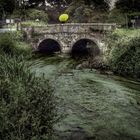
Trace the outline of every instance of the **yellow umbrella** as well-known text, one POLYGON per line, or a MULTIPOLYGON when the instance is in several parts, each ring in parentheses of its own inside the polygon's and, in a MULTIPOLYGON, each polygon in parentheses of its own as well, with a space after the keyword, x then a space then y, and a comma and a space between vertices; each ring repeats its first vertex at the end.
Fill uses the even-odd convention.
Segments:
POLYGON ((59 17, 59 21, 61 22, 65 22, 69 19, 69 15, 67 14, 61 14, 59 17))

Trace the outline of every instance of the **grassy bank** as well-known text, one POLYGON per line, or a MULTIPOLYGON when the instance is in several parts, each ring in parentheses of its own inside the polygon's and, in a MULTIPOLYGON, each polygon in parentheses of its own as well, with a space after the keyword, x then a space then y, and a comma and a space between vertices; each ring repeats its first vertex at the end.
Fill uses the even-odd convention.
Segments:
POLYGON ((51 139, 52 134, 53 130, 53 125, 56 119, 56 111, 55 104, 56 106, 55 98, 53 94, 53 90, 50 86, 49 81, 45 80, 43 76, 39 78, 34 75, 36 74, 30 71, 28 61, 32 56, 30 47, 22 41, 22 39, 19 35, 15 36, 17 34, 2 34, 0 37, 0 117, 1 121, 0 124, 1 128, 0 129, 0 139, 7 140, 23 140, 27 139, 38 140, 44 140, 51 139))
POLYGON ((108 47, 107 58, 109 61, 109 65, 111 69, 115 73, 128 77, 140 78, 140 29, 134 29, 136 30, 130 29, 118 29, 116 30, 108 36, 107 42, 109 42, 108 47))

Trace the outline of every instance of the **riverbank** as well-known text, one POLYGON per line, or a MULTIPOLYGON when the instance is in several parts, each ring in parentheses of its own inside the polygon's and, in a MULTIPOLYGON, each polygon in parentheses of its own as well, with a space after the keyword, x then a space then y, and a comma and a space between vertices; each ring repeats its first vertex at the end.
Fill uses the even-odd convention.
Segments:
POLYGON ((106 52, 106 57, 107 63, 108 63, 111 70, 116 74, 118 74, 127 77, 132 77, 136 79, 140 79, 140 58, 140 29, 118 29, 116 30, 108 36, 107 42, 108 52, 106 52))
POLYGON ((4 34, 0 34, 0 120, 1 118, 0 126, 1 124, 0 133, 0 139, 3 140, 18 140, 18 139, 22 140, 29 139, 42 140, 51 139, 53 134, 53 124, 57 121, 56 100, 53 91, 52 87, 50 85, 48 79, 43 78, 43 74, 38 77, 31 71, 30 66, 28 62, 32 57, 32 51, 28 44, 22 41, 21 37, 15 33, 6 33, 4 34))

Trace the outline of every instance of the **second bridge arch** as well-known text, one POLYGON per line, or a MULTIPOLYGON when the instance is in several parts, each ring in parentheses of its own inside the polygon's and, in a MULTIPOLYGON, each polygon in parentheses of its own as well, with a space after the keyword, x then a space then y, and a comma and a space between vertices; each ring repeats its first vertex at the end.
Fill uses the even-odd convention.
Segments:
POLYGON ((80 57, 92 55, 94 57, 98 55, 100 55, 101 51, 96 41, 96 40, 89 39, 85 38, 80 38, 82 39, 79 39, 72 44, 71 49, 71 53, 72 57, 78 57, 76 56, 80 57))

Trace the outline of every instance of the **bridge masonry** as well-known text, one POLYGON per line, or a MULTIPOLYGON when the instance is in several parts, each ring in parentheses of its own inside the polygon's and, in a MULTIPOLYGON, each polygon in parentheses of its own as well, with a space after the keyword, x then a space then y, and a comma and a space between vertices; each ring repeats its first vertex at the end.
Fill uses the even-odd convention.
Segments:
POLYGON ((65 24, 50 24, 43 26, 26 27, 22 27, 22 30, 26 32, 27 38, 32 44, 32 45, 35 50, 38 50, 39 44, 43 41, 47 39, 52 39, 58 42, 61 48, 61 52, 64 53, 70 52, 74 44, 78 41, 82 39, 87 39, 93 41, 99 48, 101 52, 104 52, 106 50, 103 40, 106 33, 110 32, 115 29, 117 27, 115 23, 110 23, 112 24, 106 23, 67 23, 65 24))

